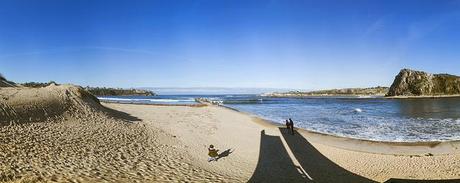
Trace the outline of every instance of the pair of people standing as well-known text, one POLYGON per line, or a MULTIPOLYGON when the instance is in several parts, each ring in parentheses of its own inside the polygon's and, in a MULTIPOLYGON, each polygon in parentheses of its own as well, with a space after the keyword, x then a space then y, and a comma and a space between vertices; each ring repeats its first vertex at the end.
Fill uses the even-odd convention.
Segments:
POLYGON ((290 117, 287 121, 286 119, 286 127, 290 132, 293 136, 294 134, 294 123, 292 119, 290 117))

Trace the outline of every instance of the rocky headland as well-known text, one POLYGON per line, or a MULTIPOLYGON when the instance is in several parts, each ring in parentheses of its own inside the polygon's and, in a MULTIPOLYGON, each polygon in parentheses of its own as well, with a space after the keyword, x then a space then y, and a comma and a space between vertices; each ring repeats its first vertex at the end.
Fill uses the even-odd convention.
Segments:
POLYGON ((460 77, 458 76, 447 74, 433 74, 421 71, 417 71, 408 69, 402 69, 396 77, 387 94, 385 95, 388 97, 439 97, 460 96, 460 77))

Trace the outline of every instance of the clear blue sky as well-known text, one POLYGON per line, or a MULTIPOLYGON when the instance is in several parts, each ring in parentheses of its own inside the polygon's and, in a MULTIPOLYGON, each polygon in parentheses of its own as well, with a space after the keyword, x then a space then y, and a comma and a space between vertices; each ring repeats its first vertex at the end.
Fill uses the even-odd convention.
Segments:
POLYGON ((460 75, 460 1, 436 0, 432 1, 420 0, 385 1, 367 0, 310 1, 306 0, 259 0, 255 1, 221 0, 114 1, 82 0, 0 0, 0 71, 9 79, 17 82, 54 80, 60 83, 73 83, 81 85, 124 87, 254 87, 316 89, 351 87, 363 87, 381 85, 389 86, 400 69, 406 67, 436 73, 440 72, 460 75))

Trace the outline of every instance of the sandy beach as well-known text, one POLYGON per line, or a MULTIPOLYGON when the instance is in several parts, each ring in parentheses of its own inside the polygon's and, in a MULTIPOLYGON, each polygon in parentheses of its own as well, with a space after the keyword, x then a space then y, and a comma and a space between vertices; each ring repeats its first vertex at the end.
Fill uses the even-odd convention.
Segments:
POLYGON ((133 0, 0 0, 0 183, 270 183, 460 183, 460 0, 133 0))
POLYGON ((428 143, 383 143, 341 138, 299 130, 300 134, 292 135, 288 134, 285 129, 257 118, 225 108, 216 106, 200 107, 160 106, 142 105, 105 104, 105 106, 131 114, 140 118, 150 125, 162 129, 176 137, 184 146, 194 164, 210 171, 220 172, 230 177, 236 178, 240 181, 261 182, 271 181, 275 182, 298 181, 333 182, 340 180, 344 182, 383 182, 392 178, 407 179, 454 179, 460 177, 459 165, 460 154, 455 154, 459 143, 455 142, 439 143, 435 145, 428 143), (206 144, 214 144, 222 150, 232 149, 233 153, 219 161, 210 163, 206 162, 206 144))
POLYGON ((1 106, 0 149, 0 181, 7 182, 139 182, 386 182, 395 182, 399 179, 431 180, 460 178, 460 156, 457 149, 460 145, 456 142, 410 143, 389 143, 366 141, 337 137, 300 130, 294 135, 289 134, 283 127, 237 111, 217 106, 166 106, 102 103, 80 88, 72 86, 51 86, 39 89, 23 88, 1 88, 1 106), (220 150, 220 158, 215 162, 207 162, 207 148, 211 143, 220 150))

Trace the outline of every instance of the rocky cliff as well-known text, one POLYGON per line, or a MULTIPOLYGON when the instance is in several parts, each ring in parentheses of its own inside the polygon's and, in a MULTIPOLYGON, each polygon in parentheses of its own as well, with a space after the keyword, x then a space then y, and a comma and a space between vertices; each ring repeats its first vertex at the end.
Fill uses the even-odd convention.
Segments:
POLYGON ((426 72, 420 71, 416 71, 408 69, 402 69, 396 77, 388 92, 386 96, 432 96, 455 95, 460 95, 460 77, 452 75, 446 74, 431 74, 426 72))

